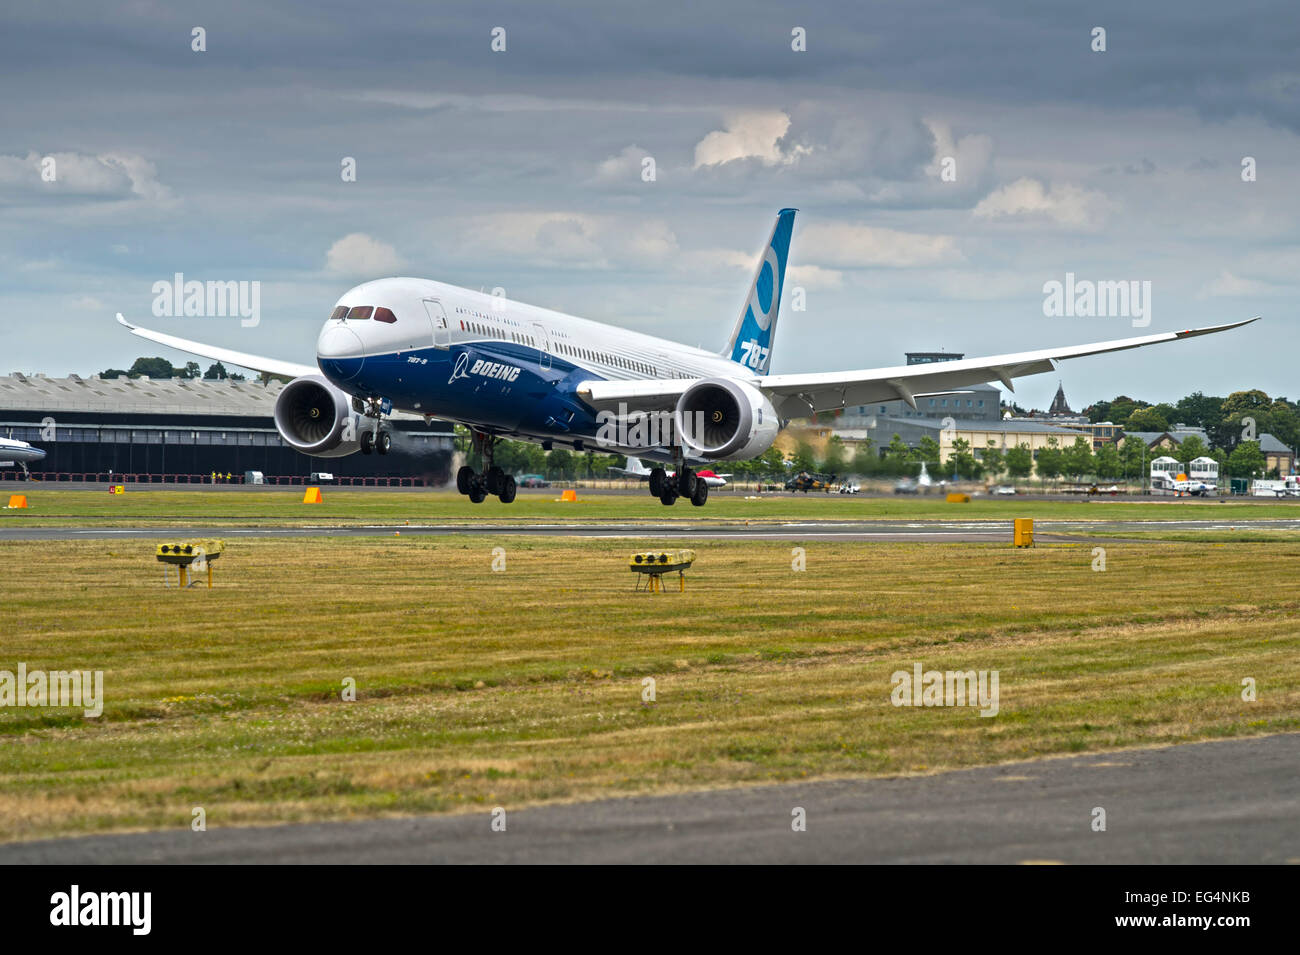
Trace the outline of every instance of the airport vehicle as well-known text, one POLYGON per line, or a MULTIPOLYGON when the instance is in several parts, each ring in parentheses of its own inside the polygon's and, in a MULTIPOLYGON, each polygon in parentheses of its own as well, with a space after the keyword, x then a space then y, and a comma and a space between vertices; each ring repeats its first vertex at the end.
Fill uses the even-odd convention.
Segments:
POLYGON ((1018 493, 1016 488, 1013 486, 1003 485, 993 488, 991 494, 999 496, 1014 496, 1018 493))
POLYGON ((47 452, 26 442, 9 438, 0 438, 0 466, 10 466, 17 464, 21 466, 25 475, 29 474, 28 464, 38 462, 46 458, 47 452))
POLYGON ((829 492, 835 480, 835 475, 816 474, 805 470, 799 472, 787 481, 785 485, 785 491, 801 491, 805 493, 812 491, 820 491, 829 492))
POLYGON ((1252 482, 1250 492, 1252 496, 1270 497, 1300 497, 1300 476, 1292 475, 1282 479, 1257 479, 1252 482))
POLYGON ((838 489, 838 493, 843 494, 856 494, 860 492, 861 488, 859 484, 850 480, 841 483, 838 489))
POLYGON ((525 474, 516 479, 519 486, 527 488, 545 488, 551 486, 551 482, 540 474, 525 474))
POLYGON ((132 325, 119 313, 118 320, 138 337, 210 359, 292 378, 278 396, 273 418, 286 443, 303 453, 322 457, 389 451, 392 440, 383 420, 395 409, 466 424, 483 459, 482 473, 465 466, 457 476, 457 488, 477 502, 494 493, 505 503, 514 499, 515 481, 492 462, 494 445, 504 437, 585 451, 594 447, 638 456, 676 469, 670 481, 663 466, 655 467, 662 504, 673 505, 679 496, 708 498, 696 468, 716 461, 753 459, 771 446, 786 420, 850 405, 900 399, 914 407, 921 398, 959 393, 965 386, 998 380, 1011 388, 1014 378, 1053 371, 1058 361, 1223 332, 1248 322, 948 362, 829 372, 770 374, 778 318, 796 209, 782 209, 777 215, 731 335, 718 353, 491 295, 419 278, 386 278, 357 285, 339 298, 317 337, 315 366, 235 351, 132 325))

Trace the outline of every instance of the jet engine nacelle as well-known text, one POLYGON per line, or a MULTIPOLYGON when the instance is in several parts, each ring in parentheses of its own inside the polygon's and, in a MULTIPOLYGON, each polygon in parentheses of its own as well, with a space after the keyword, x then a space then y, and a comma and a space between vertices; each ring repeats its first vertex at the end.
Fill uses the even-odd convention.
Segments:
POLYGON ((274 418, 277 429, 285 441, 298 451, 317 457, 339 457, 359 451, 359 437, 362 430, 358 416, 352 410, 349 396, 319 375, 309 375, 294 379, 283 388, 275 403, 274 418))
POLYGON ((746 460, 762 453, 772 445, 780 429, 778 416, 770 400, 758 389, 743 382, 725 378, 704 379, 692 385, 680 396, 675 411, 675 426, 678 434, 685 445, 705 458, 746 460))

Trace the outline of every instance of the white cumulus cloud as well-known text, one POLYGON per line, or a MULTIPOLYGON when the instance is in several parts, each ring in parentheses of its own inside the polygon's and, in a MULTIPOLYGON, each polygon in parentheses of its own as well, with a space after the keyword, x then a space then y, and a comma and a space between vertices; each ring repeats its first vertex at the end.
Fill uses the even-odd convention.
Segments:
POLYGON ((1269 284, 1256 280, 1239 276, 1227 270, 1223 270, 1216 278, 1203 286, 1198 293, 1198 298, 1217 297, 1246 297, 1267 294, 1273 290, 1269 284))
POLYGON ((24 156, 0 154, 0 185, 14 191, 38 191, 109 198, 132 198, 161 202, 171 199, 170 189, 158 182, 155 165, 140 155, 128 153, 105 153, 96 155, 68 152, 45 154, 30 152, 24 156))
POLYGON ((979 202, 973 211, 974 216, 981 218, 1031 218, 1046 219, 1068 227, 1089 229, 1099 227, 1113 208, 1113 204, 1103 193, 1068 184, 1048 186, 1035 178, 1023 177, 997 189, 979 202))
POLYGON ((482 255, 502 256, 541 265, 562 265, 587 269, 605 269, 617 266, 633 267, 665 262, 678 252, 677 237, 663 221, 643 219, 627 220, 615 216, 565 212, 495 213, 466 222, 461 248, 482 255))
POLYGON ((406 263, 393 246, 375 239, 367 234, 358 232, 346 235, 333 243, 326 254, 326 271, 339 275, 378 277, 398 273, 406 263))
POLYGON ((960 262, 962 257, 951 236, 901 232, 888 228, 842 223, 815 223, 809 225, 801 235, 800 258, 822 266, 834 268, 858 268, 881 267, 902 268, 960 262))
POLYGON ((748 111, 734 113, 726 117, 724 129, 710 132, 695 146, 694 168, 718 165, 745 159, 757 159, 766 165, 789 165, 811 150, 801 144, 782 149, 780 141, 786 134, 791 124, 790 116, 780 111, 748 111))

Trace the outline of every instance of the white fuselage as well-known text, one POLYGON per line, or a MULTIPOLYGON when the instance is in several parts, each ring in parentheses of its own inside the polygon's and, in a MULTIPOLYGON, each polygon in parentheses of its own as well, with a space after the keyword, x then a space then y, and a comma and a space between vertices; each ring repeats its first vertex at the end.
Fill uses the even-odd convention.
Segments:
MULTIPOLYGON (((434 281, 411 278, 394 278, 365 283, 343 294, 319 334, 316 357, 323 374, 339 388, 357 397, 389 399, 395 409, 452 420, 507 436, 514 435, 534 440, 595 441, 597 426, 590 409, 574 395, 578 383, 588 380, 754 378, 753 372, 723 356, 661 338, 434 281)), ((639 449, 646 458, 660 457, 654 449, 639 449)))

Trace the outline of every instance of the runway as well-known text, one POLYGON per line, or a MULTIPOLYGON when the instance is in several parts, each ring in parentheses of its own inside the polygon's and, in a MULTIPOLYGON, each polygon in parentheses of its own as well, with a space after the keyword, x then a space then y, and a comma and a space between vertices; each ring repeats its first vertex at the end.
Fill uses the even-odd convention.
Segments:
POLYGON ((801 783, 655 797, 642 797, 506 811, 506 831, 492 831, 490 808, 472 815, 406 818, 191 832, 187 825, 172 831, 0 845, 0 864, 267 863, 1059 863, 1076 864, 1220 863, 1261 864, 1300 863, 1300 773, 1300 733, 1254 739, 1220 741, 1033 761, 919 777, 801 783), (795 809, 805 811, 806 831, 792 830, 795 809), (1093 831, 1097 808, 1105 810, 1105 831, 1093 831))
MULTIPOLYGON (((204 526, 48 526, 0 527, 0 541, 200 537, 208 538, 359 537, 393 536, 395 532, 411 536, 504 535, 647 539, 662 538, 784 540, 826 539, 933 542, 1007 542, 1011 535, 1010 521, 913 521, 881 519, 864 521, 720 522, 689 520, 628 523, 490 523, 261 526, 234 523, 204 526)), ((1300 519, 1264 519, 1243 521, 1163 520, 1035 521, 1035 539, 1041 541, 1068 540, 1082 532, 1118 539, 1136 531, 1197 531, 1300 530, 1300 519)))

